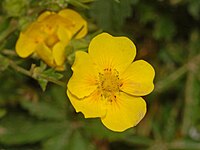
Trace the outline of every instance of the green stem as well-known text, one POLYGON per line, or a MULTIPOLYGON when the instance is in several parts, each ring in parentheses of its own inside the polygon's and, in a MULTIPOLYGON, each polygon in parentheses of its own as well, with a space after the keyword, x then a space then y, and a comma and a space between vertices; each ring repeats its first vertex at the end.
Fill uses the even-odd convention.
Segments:
MULTIPOLYGON (((181 131, 182 135, 185 136, 188 134, 190 127, 194 125, 195 121, 195 120, 194 114, 199 113, 195 111, 198 109, 195 107, 198 103, 196 99, 195 98, 195 85, 196 79, 195 74, 197 66, 199 60, 196 60, 197 63, 189 63, 188 67, 187 80, 186 78, 185 89, 185 102, 183 112, 183 118, 182 122, 181 131)), ((189 58, 190 60, 191 56, 194 56, 194 51, 191 49, 189 52, 188 60, 189 58)))
POLYGON ((4 51, 3 49, 1 53, 5 55, 12 56, 17 56, 16 52, 10 49, 4 49, 4 51))
POLYGON ((19 66, 14 62, 11 60, 9 60, 9 64, 11 68, 12 68, 18 72, 19 72, 36 80, 39 78, 41 78, 53 83, 65 88, 66 87, 66 83, 65 83, 61 81, 59 81, 53 78, 42 75, 39 75, 37 78, 33 76, 31 72, 19 66))
POLYGON ((174 82, 181 78, 184 74, 185 75, 188 70, 189 70, 190 66, 198 65, 200 62, 200 54, 196 56, 191 59, 190 60, 189 62, 184 65, 168 76, 163 80, 159 81, 156 83, 154 92, 159 93, 160 93, 167 89, 172 85, 174 84, 174 82))
POLYGON ((185 102, 183 115, 183 119, 181 131, 182 135, 187 135, 189 131, 188 131, 190 126, 192 125, 193 119, 192 115, 195 107, 195 102, 193 97, 193 93, 194 89, 193 90, 194 78, 195 80, 193 72, 188 72, 187 77, 185 88, 185 102))
POLYGON ((11 60, 9 60, 9 64, 11 68, 12 68, 18 72, 19 72, 25 75, 33 78, 32 74, 27 70, 19 66, 14 62, 11 60))
POLYGON ((58 80, 56 80, 53 78, 42 75, 38 76, 43 79, 49 80, 48 81, 58 85, 65 88, 66 87, 66 83, 58 80))

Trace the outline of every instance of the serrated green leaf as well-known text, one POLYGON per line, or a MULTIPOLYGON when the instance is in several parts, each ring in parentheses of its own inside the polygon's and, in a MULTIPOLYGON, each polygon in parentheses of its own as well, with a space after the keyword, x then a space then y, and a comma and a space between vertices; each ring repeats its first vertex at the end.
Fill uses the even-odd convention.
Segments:
POLYGON ((44 142, 43 146, 43 150, 67 150, 68 148, 70 138, 71 134, 71 131, 73 131, 69 128, 67 129, 61 133, 48 139, 48 140, 44 142))
POLYGON ((64 76, 60 73, 57 73, 54 69, 50 68, 51 69, 48 69, 43 72, 42 71, 42 75, 56 79, 60 79, 64 76))
POLYGON ((122 139, 126 137, 127 136, 132 134, 134 130, 132 129, 127 130, 119 134, 120 133, 114 132, 108 129, 103 125, 99 119, 93 119, 91 120, 85 120, 85 124, 86 124, 84 127, 86 131, 90 131, 89 134, 93 134, 92 135, 97 137, 103 139, 105 138, 110 140, 113 141, 122 139))
POLYGON ((38 82, 43 91, 45 91, 48 83, 48 80, 39 78, 40 79, 37 79, 38 82))
POLYGON ((91 16, 96 20, 98 25, 105 30, 114 31, 118 31, 122 26, 125 21, 126 18, 131 16, 132 10, 131 4, 134 2, 131 0, 122 0, 119 2, 117 2, 113 0, 97 0, 92 4, 91 11, 91 16), (116 16, 118 17, 113 17, 116 16))
POLYGON ((40 66, 41 70, 45 70, 47 68, 47 64, 46 64, 42 61, 40 61, 40 66))
POLYGON ((25 101, 21 101, 21 104, 23 108, 27 109, 30 113, 32 115, 37 117, 41 119, 45 119, 58 120, 64 120, 65 118, 65 113, 62 111, 63 110, 56 107, 50 103, 44 102, 45 101, 37 102, 25 101))
POLYGON ((66 122, 57 122, 43 121, 39 121, 23 115, 24 114, 16 113, 17 112, 10 114, 0 120, 1 127, 0 140, 1 143, 6 144, 13 145, 20 144, 35 143, 35 142, 43 140, 55 135, 63 131, 64 128, 66 128, 67 124, 66 122))
POLYGON ((52 95, 51 96, 53 105, 59 109, 62 110, 66 111, 68 109, 66 108, 67 102, 66 92, 65 89, 62 87, 56 86, 52 86, 50 90, 47 92, 50 92, 46 94, 52 95))
POLYGON ((78 130, 76 130, 73 134, 70 140, 68 149, 71 150, 88 150, 88 146, 89 146, 86 139, 84 138, 78 130))
POLYGON ((45 70, 46 69, 46 65, 43 63, 41 63, 40 67, 34 67, 36 66, 32 65, 31 71, 33 75, 32 75, 36 80, 37 78, 38 83, 39 83, 43 91, 47 90, 46 89, 46 88, 48 81, 53 79, 54 80, 58 80, 62 78, 63 76, 62 74, 57 72, 52 68, 45 70))

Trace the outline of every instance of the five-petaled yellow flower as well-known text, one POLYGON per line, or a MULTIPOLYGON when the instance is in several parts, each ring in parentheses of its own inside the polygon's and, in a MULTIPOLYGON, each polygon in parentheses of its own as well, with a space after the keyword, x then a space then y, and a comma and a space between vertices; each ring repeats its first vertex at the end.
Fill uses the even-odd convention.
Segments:
POLYGON ((125 130, 138 124, 144 116, 146 112, 146 103, 141 96, 149 94, 154 88, 153 80, 155 75, 155 72, 152 66, 144 60, 139 60, 132 62, 136 54, 136 48, 132 41, 125 37, 114 37, 106 33, 102 33, 94 38, 90 43, 88 53, 80 51, 76 53, 75 61, 72 67, 73 74, 68 83, 68 88, 67 93, 70 100, 77 112, 82 112, 86 118, 100 117, 103 124, 111 130, 120 132, 125 130))
POLYGON ((21 32, 18 40, 16 44, 16 51, 19 56, 23 58, 25 58, 29 56, 33 53, 35 53, 44 61, 50 66, 55 68, 58 70, 64 70, 65 52, 65 48, 68 44, 72 37, 75 36, 76 39, 81 38, 86 35, 87 31, 87 24, 85 20, 76 12, 70 9, 65 9, 58 12, 58 13, 47 11, 46 11, 40 15, 36 21, 32 23, 27 27, 25 31, 21 32))

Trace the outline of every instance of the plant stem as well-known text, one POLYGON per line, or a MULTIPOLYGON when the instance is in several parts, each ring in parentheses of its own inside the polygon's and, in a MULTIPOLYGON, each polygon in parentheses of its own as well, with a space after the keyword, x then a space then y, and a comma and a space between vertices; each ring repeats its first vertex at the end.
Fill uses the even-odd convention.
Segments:
POLYGON ((189 70, 191 66, 198 65, 200 62, 200 54, 196 56, 189 60, 188 63, 187 63, 168 76, 163 80, 159 81, 156 83, 154 92, 159 93, 160 93, 166 90, 167 89, 172 85, 173 85, 173 83, 179 79, 184 75, 185 75, 188 70, 189 70))
POLYGON ((45 76, 43 75, 39 75, 37 78, 33 76, 31 72, 19 66, 14 62, 11 60, 9 60, 9 64, 11 68, 12 68, 18 72, 19 72, 36 80, 39 78, 41 78, 53 83, 65 88, 66 87, 66 83, 63 82, 50 77, 45 76))
POLYGON ((58 85, 65 88, 66 87, 66 83, 58 80, 56 80, 53 78, 41 75, 39 77, 43 79, 49 80, 48 81, 58 85))
POLYGON ((19 72, 27 76, 34 78, 31 73, 27 70, 19 66, 14 62, 11 60, 9 60, 9 63, 10 67, 11 67, 18 72, 19 72))

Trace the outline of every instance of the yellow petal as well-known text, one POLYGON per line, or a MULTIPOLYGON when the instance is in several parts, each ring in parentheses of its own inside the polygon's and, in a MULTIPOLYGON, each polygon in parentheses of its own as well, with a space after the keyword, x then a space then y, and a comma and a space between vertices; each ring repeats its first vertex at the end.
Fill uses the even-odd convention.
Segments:
POLYGON ((143 60, 140 60, 133 62, 122 75, 121 77, 123 86, 122 84, 121 90, 129 94, 137 96, 143 96, 149 94, 154 88, 153 80, 155 75, 155 72, 153 68, 150 64, 143 60))
POLYGON ((66 29, 62 26, 59 26, 58 31, 57 29, 57 33, 58 39, 67 45, 69 42, 72 36, 71 32, 68 32, 70 31, 66 29))
POLYGON ((80 38, 84 37, 87 33, 87 22, 76 12, 70 9, 63 9, 65 10, 61 10, 58 14, 63 17, 70 20, 72 22, 73 26, 71 26, 70 31, 74 34, 79 31, 79 32, 76 36, 77 39, 80 38))
POLYGON ((53 57, 57 66, 62 66, 64 63, 66 57, 65 56, 65 46, 67 45, 63 44, 65 43, 59 42, 55 44, 52 51, 53 57))
POLYGON ((114 37, 106 33, 103 33, 93 38, 89 46, 89 54, 92 58, 93 60, 100 68, 102 70, 106 68, 112 68, 116 69, 119 73, 121 73, 126 69, 128 65, 130 65, 134 58, 136 54, 136 49, 134 44, 132 41, 125 37, 114 37))
POLYGON ((91 94, 90 96, 80 100, 81 99, 78 99, 74 96, 73 96, 69 90, 67 90, 67 94, 72 104, 76 111, 77 112, 81 112, 83 113, 85 118, 89 118, 102 117, 105 115, 106 111, 105 106, 102 100, 101 99, 100 93, 96 91, 91 94))
POLYGON ((114 101, 111 103, 107 105, 107 112, 105 116, 106 117, 101 118, 102 123, 109 129, 114 131, 121 132, 127 129, 136 125, 141 121, 144 116, 146 112, 146 103, 141 97, 137 97, 131 96, 122 92, 116 97, 116 101, 114 101))
POLYGON ((63 65, 59 66, 57 66, 56 65, 55 70, 60 71, 64 71, 65 70, 65 66, 63 65))
POLYGON ((54 59, 51 51, 44 43, 40 43, 42 44, 37 45, 36 50, 37 55, 46 63, 50 66, 55 67, 54 59))
POLYGON ((42 21, 48 17, 49 16, 56 13, 48 11, 47 11, 43 12, 37 19, 37 21, 42 21))
POLYGON ((32 54, 35 50, 36 45, 37 45, 32 38, 26 36, 26 35, 22 33, 21 32, 18 40, 16 44, 16 52, 20 57, 25 58, 32 54))
POLYGON ((88 96, 93 92, 94 92, 98 85, 97 84, 98 74, 96 69, 95 66, 91 60, 89 56, 86 52, 78 51, 77 53, 76 51, 75 61, 72 67, 73 73, 73 74, 68 83, 68 88, 71 93, 76 96, 76 97, 81 98, 88 96))
POLYGON ((44 32, 43 33, 42 28, 43 24, 39 22, 36 22, 36 21, 32 23, 26 27, 25 31, 23 31, 24 34, 30 38, 30 37, 38 41, 42 41, 45 37, 46 36, 44 32))

